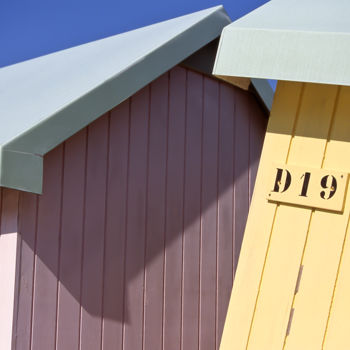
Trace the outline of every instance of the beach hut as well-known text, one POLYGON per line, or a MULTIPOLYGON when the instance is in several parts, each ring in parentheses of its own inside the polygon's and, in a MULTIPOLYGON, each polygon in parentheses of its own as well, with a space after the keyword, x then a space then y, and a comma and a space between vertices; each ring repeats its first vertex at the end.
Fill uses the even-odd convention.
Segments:
POLYGON ((222 6, 209 9, 0 69, 0 181, 1 187, 0 260, 0 348, 21 350, 172 349, 218 349, 267 122, 266 114, 272 92, 265 80, 234 79, 230 82, 240 85, 243 89, 211 76, 219 34, 230 21, 222 6))
POLYGON ((225 76, 279 79, 266 134, 254 192, 221 345, 222 350, 262 349, 277 350, 323 349, 340 350, 350 349, 350 302, 350 255, 349 226, 350 202, 347 184, 350 167, 350 40, 349 3, 345 1, 278 1, 274 0, 224 28, 214 69, 215 74, 225 76))

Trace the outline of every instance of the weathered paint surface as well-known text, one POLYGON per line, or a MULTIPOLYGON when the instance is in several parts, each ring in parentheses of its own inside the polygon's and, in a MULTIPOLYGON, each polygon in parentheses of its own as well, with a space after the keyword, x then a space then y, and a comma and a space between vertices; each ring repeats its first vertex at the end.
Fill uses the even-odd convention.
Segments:
POLYGON ((349 349, 349 289, 350 281, 348 236, 350 212, 349 190, 348 188, 343 214, 329 211, 268 202, 266 198, 271 189, 270 171, 275 162, 309 168, 319 168, 350 173, 349 153, 350 149, 350 88, 326 85, 279 82, 266 136, 240 258, 221 345, 221 350, 266 349, 272 350, 327 349, 349 349))
POLYGON ((126 350, 149 349, 218 349, 225 317, 265 131, 265 119, 259 106, 251 94, 191 71, 176 67, 77 134, 45 156, 43 196, 21 193, 19 205, 19 231, 22 235, 19 297, 16 318, 16 350, 122 349, 126 350))

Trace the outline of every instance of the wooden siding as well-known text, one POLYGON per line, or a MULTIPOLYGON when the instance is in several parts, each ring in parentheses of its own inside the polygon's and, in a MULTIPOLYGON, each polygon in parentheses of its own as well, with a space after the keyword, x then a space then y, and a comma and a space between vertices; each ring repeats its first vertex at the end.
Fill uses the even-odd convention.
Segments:
POLYGON ((18 191, 7 189, 0 189, 0 276, 1 285, 0 292, 0 349, 11 349, 13 340, 14 316, 17 305, 15 303, 17 289, 16 285, 18 281, 16 272, 18 268, 17 252, 18 248, 19 237, 17 228, 18 216, 18 209, 19 195, 18 191))
MULTIPOLYGON (((297 205, 271 202, 266 199, 273 184, 271 173, 275 163, 297 166, 314 174, 314 169, 321 169, 329 174, 334 172, 350 173, 350 121, 349 117, 350 103, 350 88, 343 86, 280 81, 278 85, 265 139, 254 195, 250 210, 240 259, 221 345, 221 350, 273 350, 328 349, 346 350, 350 348, 349 327, 350 304, 349 299, 350 275, 349 255, 350 187, 345 190, 345 204, 343 212, 297 205)), ((322 180, 314 198, 322 198, 322 180)), ((310 190, 307 195, 313 197, 310 190)))
POLYGON ((224 83, 180 67, 176 67, 46 155, 44 161, 44 190, 41 196, 21 192, 19 202, 19 231, 21 235, 19 291, 16 318, 16 350, 120 349, 127 350, 218 349, 224 322, 265 131, 266 120, 260 107, 252 95, 224 83))

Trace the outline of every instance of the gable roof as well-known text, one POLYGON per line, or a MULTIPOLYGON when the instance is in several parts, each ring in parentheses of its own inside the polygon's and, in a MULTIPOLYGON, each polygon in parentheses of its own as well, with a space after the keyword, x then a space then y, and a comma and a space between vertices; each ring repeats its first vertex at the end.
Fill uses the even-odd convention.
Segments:
POLYGON ((0 69, 0 124, 7 127, 0 128, 0 186, 9 187, 41 194, 42 187, 43 155, 103 114, 114 107, 165 72, 220 35, 222 28, 231 22, 222 5, 167 21, 44 56, 0 69))
POLYGON ((214 69, 214 74, 219 75, 260 78, 346 85, 350 85, 350 23, 349 18, 350 4, 348 0, 273 0, 229 25, 223 31, 214 69))

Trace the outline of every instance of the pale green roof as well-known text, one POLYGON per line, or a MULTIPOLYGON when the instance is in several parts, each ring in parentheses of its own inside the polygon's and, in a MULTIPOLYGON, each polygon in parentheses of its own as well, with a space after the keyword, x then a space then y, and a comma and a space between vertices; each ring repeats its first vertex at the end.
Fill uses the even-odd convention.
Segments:
POLYGON ((273 0, 226 27, 222 34, 213 73, 217 75, 286 80, 345 85, 350 85, 350 0, 273 0))
POLYGON ((13 188, 37 193, 41 193, 42 181, 43 155, 107 111, 129 97, 141 88, 219 36, 224 26, 231 22, 223 8, 219 6, 202 11, 69 49, 0 69, 0 156, 0 186, 13 188))

